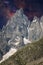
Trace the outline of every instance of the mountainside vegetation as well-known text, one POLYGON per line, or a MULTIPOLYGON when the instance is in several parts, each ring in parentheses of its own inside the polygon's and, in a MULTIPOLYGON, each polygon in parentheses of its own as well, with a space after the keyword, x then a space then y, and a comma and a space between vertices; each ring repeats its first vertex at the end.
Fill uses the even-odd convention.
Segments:
POLYGON ((28 44, 19 50, 12 56, 8 59, 0 64, 1 65, 43 65, 43 38, 38 41, 33 43, 28 44))

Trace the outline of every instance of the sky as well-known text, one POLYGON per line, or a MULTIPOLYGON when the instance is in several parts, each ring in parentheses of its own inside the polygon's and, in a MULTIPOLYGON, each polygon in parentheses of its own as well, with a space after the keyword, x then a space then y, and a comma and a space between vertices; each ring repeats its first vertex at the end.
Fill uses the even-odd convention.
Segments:
POLYGON ((32 20, 34 16, 41 17, 43 14, 43 0, 0 0, 0 28, 1 30, 4 24, 5 26, 7 22, 10 17, 13 16, 17 9, 23 8, 24 12, 24 13, 28 18, 28 19, 32 20))

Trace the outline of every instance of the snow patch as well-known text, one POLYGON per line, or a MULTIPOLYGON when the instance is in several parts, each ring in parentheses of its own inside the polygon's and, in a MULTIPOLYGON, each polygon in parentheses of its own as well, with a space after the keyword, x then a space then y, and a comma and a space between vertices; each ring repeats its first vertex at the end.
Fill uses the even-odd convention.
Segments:
POLYGON ((16 52, 17 52, 17 49, 13 48, 11 48, 8 53, 5 54, 0 62, 1 63, 6 60, 10 57, 16 52))
POLYGON ((32 42, 28 39, 24 38, 24 44, 27 44, 32 42))

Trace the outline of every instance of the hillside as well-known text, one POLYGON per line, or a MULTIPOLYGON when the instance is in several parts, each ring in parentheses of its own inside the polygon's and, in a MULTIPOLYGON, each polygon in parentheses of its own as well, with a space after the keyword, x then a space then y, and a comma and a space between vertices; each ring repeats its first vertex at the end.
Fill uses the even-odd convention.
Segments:
POLYGON ((43 65, 43 37, 42 39, 34 43, 29 44, 25 46, 19 50, 16 52, 18 53, 16 53, 11 57, 2 63, 0 65, 43 65))

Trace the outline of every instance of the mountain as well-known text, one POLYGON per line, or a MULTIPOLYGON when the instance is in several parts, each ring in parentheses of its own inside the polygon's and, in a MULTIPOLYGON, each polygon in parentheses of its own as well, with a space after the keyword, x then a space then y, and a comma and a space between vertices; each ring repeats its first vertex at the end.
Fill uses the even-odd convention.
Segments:
POLYGON ((3 26, 2 30, 0 32, 0 58, 4 57, 2 56, 4 55, 8 52, 10 52, 8 51, 12 48, 16 48, 17 50, 21 48, 23 46, 24 46, 29 43, 38 41, 39 39, 43 37, 43 16, 40 18, 39 18, 35 16, 34 17, 32 21, 28 20, 28 18, 24 13, 22 8, 20 8, 20 9, 16 11, 14 15, 10 18, 5 26, 3 26))
POLYGON ((3 29, 5 31, 5 35, 6 39, 10 39, 8 41, 8 45, 14 46, 15 48, 15 46, 18 47, 19 45, 19 47, 24 45, 23 40, 24 36, 26 38, 28 38, 28 32, 27 28, 29 24, 30 26, 30 21, 28 19, 26 15, 24 15, 23 11, 22 7, 21 9, 17 10, 13 17, 11 17, 11 20, 10 18, 6 25, 7 26, 3 27, 2 31, 3 29), (16 46, 14 43, 15 43, 18 42, 20 43, 16 46))
MULTIPOLYGON (((30 23, 28 20, 27 15, 26 17, 23 13, 23 9, 22 8, 19 10, 17 10, 13 17, 10 19, 6 25, 6 29, 8 30, 6 30, 8 34, 9 35, 6 35, 10 37, 10 33, 12 35, 11 33, 15 32, 13 33, 17 34, 15 31, 20 32, 22 36, 23 36, 27 37, 26 36, 27 31, 28 33, 27 28, 28 23, 30 23), (24 32, 25 32, 25 33, 24 34, 24 32)), ((13 34, 13 35, 14 35, 15 34, 13 34)), ((19 35, 20 34, 18 34, 18 35, 19 35)))
POLYGON ((0 57, 2 60, 3 55, 7 53, 10 49, 10 48, 15 47, 13 48, 18 48, 24 46, 24 41, 23 40, 24 36, 26 39, 28 35, 27 36, 28 32, 27 27, 29 23, 30 25, 30 20, 29 22, 27 16, 23 14, 23 9, 22 8, 18 10, 17 10, 15 14, 13 14, 15 15, 11 17, 8 21, 5 27, 4 25, 2 29, 0 32, 0 57))
MULTIPOLYGON (((14 44, 17 40, 14 39, 18 39, 20 43, 20 46, 25 44, 23 42, 24 37, 25 38, 33 42, 39 40, 43 35, 42 36, 43 32, 42 30, 43 28, 42 29, 43 24, 41 23, 41 19, 40 19, 37 17, 35 15, 32 21, 28 20, 28 18, 25 14, 24 16, 23 9, 21 7, 20 9, 16 11, 16 12, 8 21, 5 27, 6 28, 2 28, 5 29, 5 34, 6 32, 5 36, 8 40, 8 45, 11 45, 15 47, 15 44, 14 44), (23 43, 23 44, 22 44, 22 43, 23 43)), ((42 18, 42 17, 41 16, 41 18, 42 18)))
POLYGON ((2 63, 0 65, 43 65, 43 38, 38 41, 30 44, 28 44, 19 50, 13 55, 8 59, 2 63))

